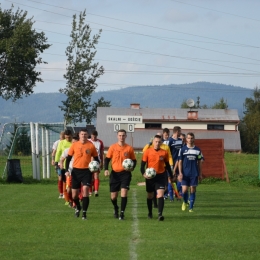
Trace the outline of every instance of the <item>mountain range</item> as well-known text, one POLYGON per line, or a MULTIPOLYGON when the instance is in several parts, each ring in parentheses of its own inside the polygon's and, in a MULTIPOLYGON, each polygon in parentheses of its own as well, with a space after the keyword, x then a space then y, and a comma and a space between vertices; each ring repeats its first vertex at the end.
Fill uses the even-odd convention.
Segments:
MULTIPOLYGON (((93 93, 92 98, 92 102, 97 101, 100 97, 104 97, 105 100, 111 102, 111 106, 120 108, 121 107, 129 107, 131 103, 139 103, 141 107, 162 108, 180 108, 183 101, 192 98, 196 102, 199 96, 200 105, 212 106, 222 98, 227 102, 229 109, 237 109, 240 117, 243 117, 243 104, 246 97, 252 97, 253 89, 244 88, 237 86, 206 82, 197 82, 195 83, 183 84, 157 85, 151 86, 129 87, 116 90, 101 91, 93 93)), ((41 122, 48 123, 63 122, 63 114, 59 107, 62 100, 65 100, 65 95, 60 93, 37 93, 21 99, 14 102, 0 98, 0 106, 1 110, 0 117, 0 121, 1 125, 12 122, 23 122, 27 123, 32 122, 41 122)))

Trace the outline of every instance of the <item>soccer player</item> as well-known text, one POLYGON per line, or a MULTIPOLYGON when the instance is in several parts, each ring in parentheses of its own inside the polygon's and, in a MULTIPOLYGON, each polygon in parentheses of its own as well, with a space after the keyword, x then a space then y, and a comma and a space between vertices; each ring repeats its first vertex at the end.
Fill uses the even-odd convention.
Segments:
MULTIPOLYGON (((72 134, 71 130, 65 130, 64 135, 65 135, 65 139, 60 141, 58 145, 57 150, 55 156, 55 162, 56 164, 60 163, 60 160, 61 156, 65 149, 70 147, 71 145, 72 138, 72 134)), ((66 181, 65 170, 63 169, 64 170, 60 170, 60 174, 59 178, 60 178, 62 182, 63 196, 65 200, 65 205, 69 205, 69 201, 68 194, 66 188, 66 181)))
POLYGON ((185 211, 188 205, 188 198, 190 199, 189 207, 189 212, 193 212, 193 208, 195 200, 196 194, 196 188, 198 185, 198 178, 200 179, 202 178, 201 165, 202 153, 199 147, 195 146, 194 141, 195 137, 193 133, 189 132, 186 138, 186 145, 182 147, 179 153, 179 174, 178 178, 182 185, 182 193, 183 199, 182 210, 185 211), (188 190, 190 186, 190 198, 189 197, 188 190))
MULTIPOLYGON (((164 198, 166 199, 169 197, 167 196, 168 192, 169 192, 171 203, 174 199, 173 194, 173 190, 171 182, 170 174, 166 171, 165 183, 165 187, 164 198), (166 193, 167 190, 167 194, 166 193)), ((169 146, 161 141, 160 148, 166 150, 168 153, 169 157, 169 161, 171 169, 173 170, 173 161, 171 153, 169 146)), ((157 200, 156 195, 156 189, 154 195, 153 200, 154 204, 154 208, 158 208, 157 200)), ((143 152, 145 152, 148 148, 153 146, 153 140, 143 148, 143 152)), ((162 135, 159 131, 156 135, 160 136, 162 139, 162 135)), ((165 128, 163 132, 166 133, 168 133, 167 129, 170 130, 167 128, 165 128)), ((167 136, 165 135, 164 135, 165 137, 167 136)), ((164 140, 163 138, 162 140, 164 140)), ((168 136, 169 138, 169 135, 168 136)))
MULTIPOLYGON (((71 187, 72 183, 71 173, 73 168, 73 157, 69 165, 68 171, 66 174, 66 188, 69 200, 69 206, 71 207, 73 206, 72 193, 71 187)), ((61 170, 65 169, 66 165, 65 166, 65 161, 68 156, 68 152, 70 148, 67 148, 62 154, 60 161, 60 168, 61 170)), ((79 141, 79 135, 80 134, 76 133, 72 136, 72 143, 79 141)))
POLYGON ((131 171, 133 171, 136 165, 136 159, 133 147, 127 144, 126 144, 125 140, 127 136, 125 130, 122 129, 117 132, 117 136, 118 142, 110 146, 106 155, 104 166, 104 176, 110 176, 110 191, 111 201, 114 207, 114 217, 120 220, 124 220, 125 215, 124 215, 127 203, 127 199, 128 191, 130 187, 131 178, 132 176, 131 171), (133 163, 134 163, 133 168, 129 171, 127 171, 123 168, 122 163, 126 159, 132 159, 133 163), (118 194, 121 189, 121 200, 120 217, 119 214, 119 208, 117 202, 118 194), (108 166, 111 159, 111 165, 112 169, 111 174, 108 170, 108 166))
POLYGON ((98 154, 95 147, 92 142, 88 141, 88 133, 87 129, 81 129, 79 133, 79 141, 72 144, 69 150, 68 155, 66 162, 66 174, 68 171, 70 162, 73 156, 74 157, 72 173, 71 172, 72 180, 72 198, 76 206, 75 213, 75 217, 79 217, 81 209, 83 209, 82 215, 82 219, 85 220, 87 219, 87 215, 86 215, 89 204, 89 188, 91 184, 92 180, 92 174, 89 169, 88 166, 90 162, 92 157, 99 162, 98 154), (79 190, 82 183, 83 200, 82 208, 79 201, 79 190))
POLYGON ((160 148, 161 144, 161 135, 155 135, 153 141, 153 147, 148 148, 144 153, 142 158, 140 171, 142 175, 146 178, 147 204, 148 210, 148 218, 153 218, 152 211, 152 207, 154 192, 155 188, 157 192, 158 202, 158 220, 163 222, 164 216, 162 215, 164 207, 164 201, 165 179, 166 174, 165 169, 169 172, 170 178, 174 178, 173 177, 171 169, 169 162, 169 155, 167 151, 160 148), (145 166, 148 168, 154 168, 156 172, 156 176, 150 180, 145 174, 145 166))
POLYGON ((162 143, 168 145, 169 144, 169 140, 170 130, 168 128, 164 128, 163 130, 162 139, 162 143))
POLYGON ((98 197, 99 183, 100 183, 99 176, 100 171, 101 170, 103 169, 103 162, 104 150, 104 146, 103 142, 99 139, 97 138, 98 134, 98 133, 95 129, 91 134, 91 138, 88 140, 91 141, 93 143, 97 151, 100 162, 100 169, 99 171, 93 173, 94 177, 94 189, 95 197, 98 197))
MULTIPOLYGON (((170 136, 169 142, 169 146, 172 154, 174 165, 173 164, 174 173, 177 177, 179 173, 178 165, 177 160, 178 162, 178 157, 179 151, 183 145, 183 141, 180 137, 181 131, 181 127, 177 126, 176 125, 173 129, 173 134, 171 138, 170 136)), ((177 187, 179 187, 182 185, 177 181, 177 187)))
POLYGON ((58 197, 59 199, 63 198, 63 182, 61 176, 59 167, 59 163, 55 163, 55 156, 57 149, 58 145, 60 141, 65 139, 64 132, 63 130, 61 133, 60 131, 60 136, 59 140, 55 141, 52 148, 52 165, 55 166, 55 170, 58 176, 58 185, 59 197, 58 197))

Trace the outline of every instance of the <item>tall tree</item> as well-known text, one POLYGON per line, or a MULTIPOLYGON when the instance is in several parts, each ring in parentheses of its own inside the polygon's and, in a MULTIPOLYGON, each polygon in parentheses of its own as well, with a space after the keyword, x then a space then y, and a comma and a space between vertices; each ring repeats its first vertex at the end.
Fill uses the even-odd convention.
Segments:
POLYGON ((223 97, 218 101, 220 102, 217 102, 210 108, 215 109, 227 109, 228 108, 227 101, 225 101, 223 97))
POLYGON ((244 117, 241 122, 239 126, 239 128, 241 135, 241 142, 242 148, 244 152, 254 153, 258 153, 259 151, 259 147, 258 140, 259 142, 260 124, 260 90, 258 86, 256 86, 253 91, 253 98, 246 98, 245 101, 245 108, 244 117))
POLYGON ((27 96, 31 94, 37 82, 41 82, 43 81, 40 77, 41 73, 35 69, 37 64, 45 63, 39 55, 51 46, 45 42, 48 40, 43 32, 37 33, 33 27, 33 23, 32 18, 26 18, 28 12, 18 9, 15 13, 12 9, 2 10, 0 6, 0 96, 7 100, 11 99, 14 101, 20 98, 24 95, 27 96))
MULTIPOLYGON (((71 37, 70 43, 66 50, 67 61, 68 61, 66 74, 63 76, 66 80, 66 87, 59 91, 67 96, 65 101, 62 101, 63 106, 59 106, 64 113, 65 123, 75 123, 84 121, 88 124, 91 123, 94 116, 96 115, 94 110, 97 108, 92 104, 91 99, 92 94, 98 86, 96 81, 100 76, 104 74, 104 68, 97 63, 94 62, 94 58, 96 54, 96 46, 100 37, 101 29, 98 34, 91 36, 91 29, 89 25, 85 23, 86 11, 80 13, 77 22, 77 16, 73 14, 73 19, 71 37)), ((100 106, 107 104, 104 99, 100 99, 98 102, 100 106)))

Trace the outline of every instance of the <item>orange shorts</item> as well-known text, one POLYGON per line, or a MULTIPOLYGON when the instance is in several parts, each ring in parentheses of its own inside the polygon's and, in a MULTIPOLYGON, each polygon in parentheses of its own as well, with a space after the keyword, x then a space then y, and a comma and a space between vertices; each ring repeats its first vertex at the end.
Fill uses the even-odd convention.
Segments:
POLYGON ((66 188, 71 188, 72 186, 72 176, 70 175, 71 176, 67 176, 66 179, 66 188))

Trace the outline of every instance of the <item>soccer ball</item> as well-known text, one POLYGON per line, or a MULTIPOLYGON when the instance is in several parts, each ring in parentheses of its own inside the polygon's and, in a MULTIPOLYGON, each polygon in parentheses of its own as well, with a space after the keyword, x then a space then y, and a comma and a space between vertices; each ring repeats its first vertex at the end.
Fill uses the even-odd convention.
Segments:
POLYGON ((127 171, 131 170, 132 169, 134 164, 132 160, 130 159, 125 159, 122 163, 123 168, 127 171))
POLYGON ((154 178, 156 176, 156 172, 154 168, 146 168, 145 173, 145 175, 149 178, 154 178))
POLYGON ((88 164, 90 165, 88 166, 90 171, 92 172, 96 172, 99 171, 100 167, 100 165, 98 161, 92 161, 88 164))

